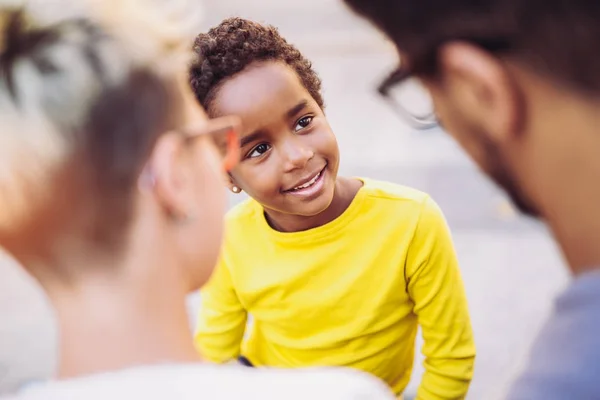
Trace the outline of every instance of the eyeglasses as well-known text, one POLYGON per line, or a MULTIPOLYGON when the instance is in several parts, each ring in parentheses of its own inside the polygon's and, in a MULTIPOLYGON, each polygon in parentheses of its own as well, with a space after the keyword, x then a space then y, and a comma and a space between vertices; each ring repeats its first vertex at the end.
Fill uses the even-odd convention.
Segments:
POLYGON ((401 118, 412 127, 419 130, 424 130, 437 127, 439 122, 434 109, 433 101, 429 92, 420 82, 418 79, 414 78, 409 70, 400 67, 395 70, 379 85, 378 92, 401 118))
POLYGON ((222 157, 223 163, 223 167, 226 172, 230 172, 237 164, 240 158, 240 147, 239 134, 240 124, 238 119, 234 117, 224 117, 209 120, 206 124, 203 124, 197 128, 192 126, 179 131, 185 136, 186 141, 191 142, 201 137, 210 138, 216 146, 222 157))
MULTIPOLYGON (((430 51, 413 58, 413 68, 409 69, 401 66, 392 72, 378 87, 378 92, 391 106, 394 111, 406 122, 415 129, 424 130, 440 126, 440 122, 436 115, 433 100, 430 93, 414 75, 415 71, 432 73, 432 67, 436 64, 437 50, 443 43, 451 39, 446 39, 431 47, 430 51)), ((514 38, 500 35, 488 37, 456 37, 452 39, 469 42, 489 52, 497 55, 509 53, 514 50, 513 46, 514 38)))

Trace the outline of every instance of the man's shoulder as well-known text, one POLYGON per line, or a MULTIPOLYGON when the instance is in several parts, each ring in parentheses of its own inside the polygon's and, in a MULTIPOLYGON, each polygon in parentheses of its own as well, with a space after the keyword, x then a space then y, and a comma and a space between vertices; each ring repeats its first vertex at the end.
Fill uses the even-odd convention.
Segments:
POLYGON ((169 399, 195 400, 200 397, 225 400, 242 398, 249 399, 340 399, 358 400, 367 399, 379 400, 394 399, 393 395, 381 381, 366 374, 354 371, 333 369, 281 370, 273 369, 261 369, 233 366, 177 365, 175 366, 143 367, 102 374, 60 382, 36 385, 21 392, 14 400, 57 400, 81 398, 91 399, 122 398, 169 399))
POLYGON ((600 336, 597 332, 600 328, 600 270, 577 277, 557 300, 554 310, 533 347, 528 364, 520 378, 516 382, 508 398, 512 400, 531 399, 596 399, 600 394, 600 375, 598 368, 600 357, 600 336))

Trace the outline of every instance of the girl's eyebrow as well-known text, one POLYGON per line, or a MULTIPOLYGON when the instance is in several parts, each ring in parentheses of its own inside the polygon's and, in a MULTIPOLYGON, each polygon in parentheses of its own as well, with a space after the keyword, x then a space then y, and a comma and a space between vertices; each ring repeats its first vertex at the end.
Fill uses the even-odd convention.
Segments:
POLYGON ((286 114, 288 118, 292 118, 305 108, 306 108, 308 104, 308 100, 301 100, 301 101, 289 110, 286 114))
POLYGON ((259 130, 241 138, 240 141, 240 147, 243 147, 252 142, 257 140, 261 137, 263 136, 263 132, 259 130))

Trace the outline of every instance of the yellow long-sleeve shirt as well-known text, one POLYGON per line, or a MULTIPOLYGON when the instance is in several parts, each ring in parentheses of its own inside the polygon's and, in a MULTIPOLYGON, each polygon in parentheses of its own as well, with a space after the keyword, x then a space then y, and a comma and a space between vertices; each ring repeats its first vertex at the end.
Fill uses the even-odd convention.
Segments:
POLYGON ((443 399, 460 399, 465 396, 472 376, 475 350, 464 290, 450 234, 441 211, 426 194, 403 186, 363 179, 364 184, 347 210, 337 219, 326 225, 302 232, 284 233, 273 230, 266 221, 261 205, 250 199, 230 211, 227 217, 225 241, 220 262, 209 282, 202 291, 202 303, 195 340, 200 353, 211 362, 226 362, 242 354, 256 366, 289 367, 326 366, 345 366, 367 371, 387 382, 396 393, 401 393, 409 381, 413 364, 417 325, 421 326, 424 339, 425 371, 418 393, 418 400, 443 399), (254 319, 248 338, 244 339, 248 312, 254 319))

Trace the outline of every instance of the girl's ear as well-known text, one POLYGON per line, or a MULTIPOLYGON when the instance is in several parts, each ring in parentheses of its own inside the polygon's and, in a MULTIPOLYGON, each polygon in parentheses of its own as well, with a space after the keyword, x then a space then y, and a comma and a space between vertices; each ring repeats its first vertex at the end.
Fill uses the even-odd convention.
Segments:
POLYGON ((231 174, 232 173, 228 173, 227 176, 227 182, 226 184, 230 191, 236 194, 240 193, 242 190, 234 181, 234 179, 231 174))

